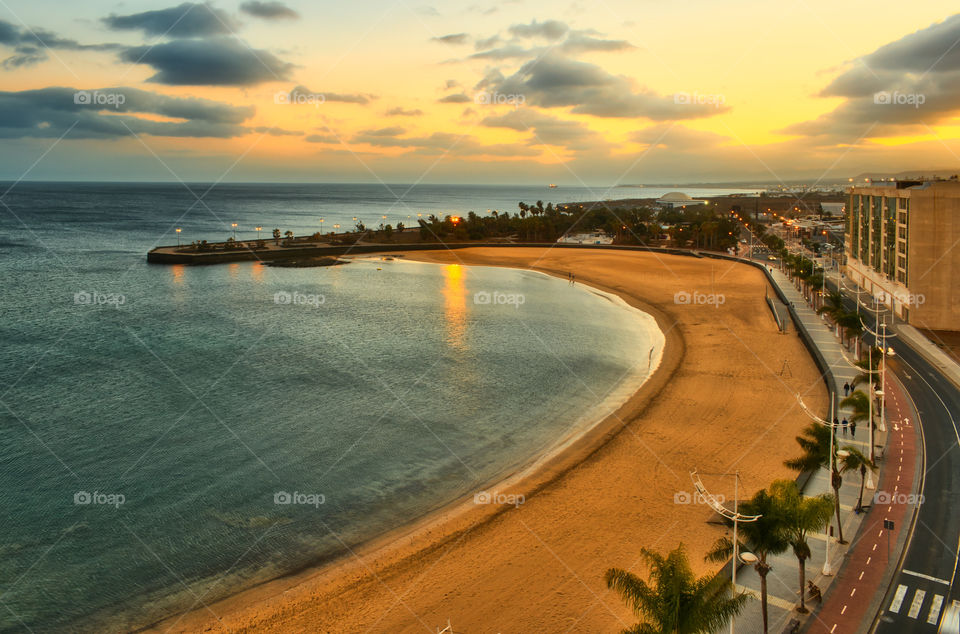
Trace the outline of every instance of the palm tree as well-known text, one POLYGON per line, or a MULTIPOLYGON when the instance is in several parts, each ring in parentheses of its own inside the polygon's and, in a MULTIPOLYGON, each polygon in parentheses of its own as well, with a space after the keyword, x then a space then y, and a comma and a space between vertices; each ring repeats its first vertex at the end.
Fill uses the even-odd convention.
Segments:
POLYGON ((860 422, 867 421, 870 417, 870 405, 869 396, 861 390, 856 390, 840 401, 840 407, 852 409, 849 419, 853 422, 860 422))
POLYGON ((776 480, 770 486, 771 493, 776 499, 785 520, 786 528, 793 551, 798 560, 800 605, 797 611, 804 614, 808 611, 805 606, 805 561, 811 557, 811 550, 807 538, 808 534, 822 529, 827 523, 833 511, 833 499, 828 493, 813 497, 804 497, 794 480, 776 480))
MULTIPOLYGON (((768 628, 767 593, 767 576, 772 567, 767 561, 768 557, 785 552, 790 546, 789 536, 786 530, 783 516, 778 509, 776 500, 765 490, 760 490, 751 499, 740 504, 738 511, 746 515, 761 515, 756 521, 743 523, 739 528, 739 536, 744 540, 738 547, 739 552, 750 550, 758 558, 754 566, 761 580, 761 607, 763 619, 763 633, 767 634, 768 628)), ((733 555, 733 542, 727 537, 721 537, 713 546, 705 559, 715 562, 725 561, 733 555)))
POLYGON ((835 511, 838 525, 839 543, 846 544, 842 532, 842 524, 840 518, 839 490, 842 485, 842 475, 838 467, 835 442, 831 444, 831 431, 829 426, 811 422, 808 427, 804 429, 802 435, 795 437, 804 454, 797 458, 785 461, 785 466, 798 472, 814 471, 820 468, 829 469, 832 462, 831 483, 834 493, 835 511))
POLYGON ((851 382, 851 386, 855 387, 865 381, 869 384, 873 384, 879 376, 879 368, 880 364, 883 359, 883 352, 881 348, 873 346, 868 350, 868 354, 854 364, 863 371, 856 376, 851 382))
POLYGON ((682 544, 665 556, 646 549, 640 551, 650 570, 650 583, 629 572, 612 567, 604 574, 608 588, 617 591, 642 621, 629 630, 624 630, 625 634, 707 634, 715 632, 741 611, 749 597, 743 593, 731 597, 732 585, 730 581, 718 575, 696 578, 682 544))
POLYGON ((845 454, 842 458, 841 467, 842 472, 853 471, 859 471, 861 478, 861 482, 856 510, 859 512, 863 511, 862 501, 865 483, 865 477, 868 469, 874 472, 877 468, 876 464, 867 456, 854 447, 849 445, 842 448, 845 454))
POLYGON ((275 244, 279 245, 279 239, 281 235, 279 228, 275 228, 272 233, 273 236, 275 240, 275 244))

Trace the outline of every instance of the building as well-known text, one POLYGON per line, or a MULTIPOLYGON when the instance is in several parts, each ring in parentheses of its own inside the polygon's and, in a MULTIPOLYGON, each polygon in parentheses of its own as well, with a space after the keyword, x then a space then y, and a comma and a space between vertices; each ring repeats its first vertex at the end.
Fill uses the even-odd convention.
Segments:
POLYGON ((561 236, 556 243, 567 244, 613 244, 613 237, 599 230, 591 233, 586 233, 572 234, 561 236))
POLYGON ((657 199, 656 203, 662 208, 671 207, 669 208, 692 206, 705 204, 709 201, 694 199, 682 192, 670 192, 657 199))
POLYGON ((910 324, 920 328, 938 330, 960 330, 960 181, 919 181, 915 180, 876 183, 852 187, 849 192, 845 246, 847 275, 910 324))

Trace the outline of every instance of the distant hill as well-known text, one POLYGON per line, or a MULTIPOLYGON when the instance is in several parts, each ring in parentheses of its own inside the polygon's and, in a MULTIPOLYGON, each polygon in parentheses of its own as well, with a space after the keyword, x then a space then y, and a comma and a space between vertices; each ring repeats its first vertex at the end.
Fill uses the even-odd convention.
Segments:
POLYGON ((925 178, 929 179, 934 178, 941 178, 945 179, 957 176, 960 171, 956 168, 950 169, 914 169, 897 172, 864 172, 854 177, 854 182, 862 182, 866 179, 876 180, 885 179, 897 179, 899 180, 925 178))

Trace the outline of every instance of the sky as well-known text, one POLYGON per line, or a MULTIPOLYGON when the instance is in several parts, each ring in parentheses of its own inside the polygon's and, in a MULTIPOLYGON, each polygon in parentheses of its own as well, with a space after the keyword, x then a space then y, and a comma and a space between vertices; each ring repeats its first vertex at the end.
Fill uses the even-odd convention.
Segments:
POLYGON ((922 3, 704 0, 511 0, 499 1, 359 0, 354 2, 249 0, 233 2, 0 0, 0 179, 124 181, 474 183, 598 185, 743 181, 833 183, 861 173, 923 169, 960 170, 960 18, 953 3, 926 0, 922 3))

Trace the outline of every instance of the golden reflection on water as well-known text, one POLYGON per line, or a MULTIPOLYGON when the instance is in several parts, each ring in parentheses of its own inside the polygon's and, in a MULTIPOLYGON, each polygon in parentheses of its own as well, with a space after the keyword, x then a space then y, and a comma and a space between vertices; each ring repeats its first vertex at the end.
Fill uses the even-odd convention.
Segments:
POLYGON ((466 319, 467 315, 465 286, 464 281, 464 268, 457 264, 451 264, 442 268, 445 282, 443 292, 445 303, 445 320, 448 344, 453 348, 459 351, 467 350, 466 339, 466 319))
POLYGON ((236 262, 233 262, 228 265, 228 269, 230 277, 234 279, 237 279, 240 267, 240 264, 236 262))
POLYGON ((251 278, 256 282, 262 282, 264 273, 264 265, 258 262, 252 264, 251 271, 251 278))
POLYGON ((185 265, 181 264, 174 264, 170 266, 172 277, 173 283, 179 285, 183 285, 184 281, 185 265))

